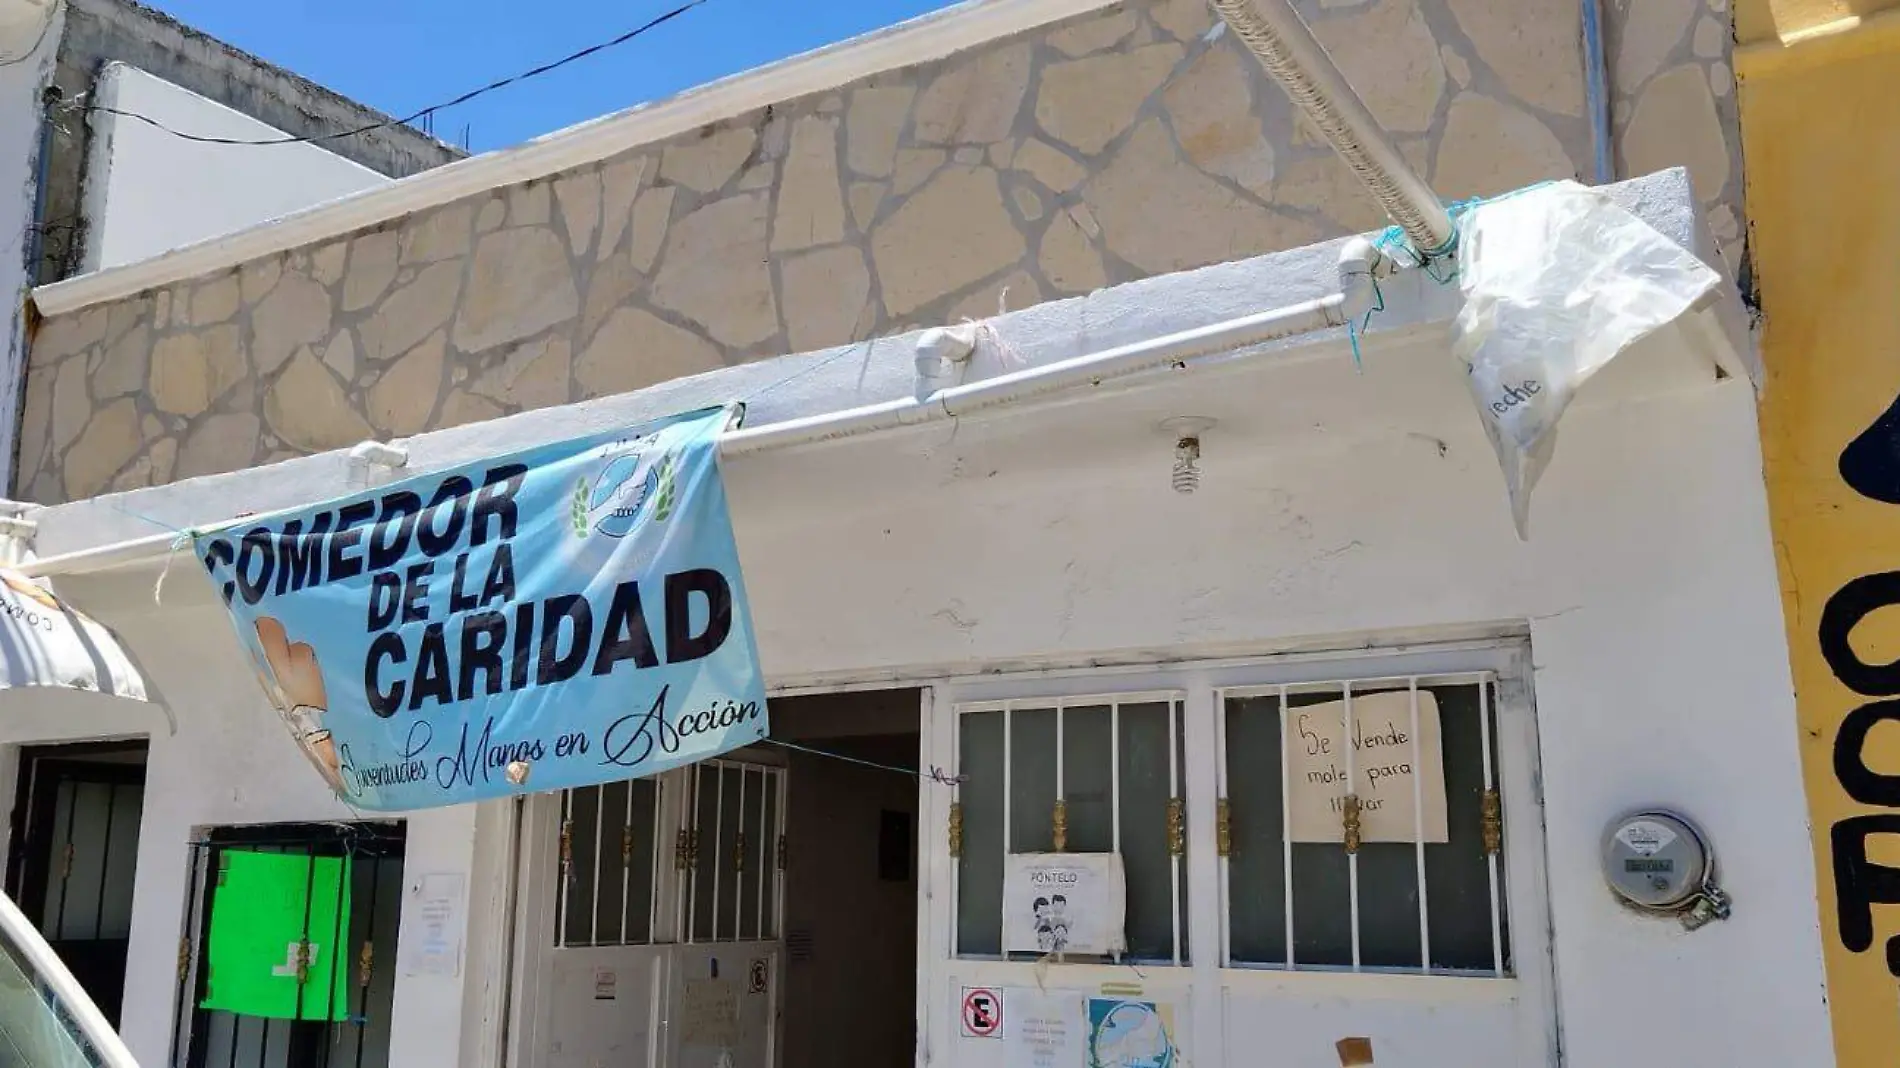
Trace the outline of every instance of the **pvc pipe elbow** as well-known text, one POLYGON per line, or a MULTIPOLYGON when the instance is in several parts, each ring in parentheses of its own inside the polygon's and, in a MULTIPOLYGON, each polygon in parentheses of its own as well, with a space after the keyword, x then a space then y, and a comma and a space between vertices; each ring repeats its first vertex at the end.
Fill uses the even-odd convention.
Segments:
POLYGON ((1397 267, 1393 260, 1365 235, 1353 237, 1342 249, 1337 266, 1340 293, 1343 300, 1341 311, 1348 322, 1358 320, 1372 310, 1375 302, 1377 281, 1394 273, 1397 267))
POLYGON ((965 323, 952 327, 939 327, 924 331, 916 340, 914 357, 916 370, 915 395, 922 402, 939 390, 955 384, 953 370, 959 366, 966 366, 975 352, 977 324, 965 323))
POLYGON ((365 467, 374 466, 396 469, 406 466, 409 458, 408 450, 401 446, 371 440, 362 442, 352 448, 348 454, 351 462, 365 467))

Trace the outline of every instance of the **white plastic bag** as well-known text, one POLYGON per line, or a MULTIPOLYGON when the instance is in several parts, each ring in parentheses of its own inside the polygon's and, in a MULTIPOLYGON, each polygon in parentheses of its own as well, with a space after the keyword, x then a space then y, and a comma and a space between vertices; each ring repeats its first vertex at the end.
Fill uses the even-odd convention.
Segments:
POLYGON ((1571 181, 1549 183, 1478 205, 1460 219, 1459 266, 1464 305, 1453 326, 1452 349, 1468 371, 1468 385, 1502 467, 1518 535, 1527 539, 1529 497, 1554 448, 1555 426, 1579 386, 1645 335, 1681 316, 1720 283, 1715 271, 1604 194, 1571 181))

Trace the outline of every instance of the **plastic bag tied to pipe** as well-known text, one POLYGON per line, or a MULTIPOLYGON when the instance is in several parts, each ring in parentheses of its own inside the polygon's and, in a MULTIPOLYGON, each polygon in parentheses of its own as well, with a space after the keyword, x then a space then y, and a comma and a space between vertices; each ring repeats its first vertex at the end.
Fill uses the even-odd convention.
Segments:
POLYGON ((1517 534, 1527 540, 1530 493, 1552 456, 1557 423, 1578 389, 1595 373, 1648 334, 1682 316, 1719 285, 1720 276, 1699 259, 1600 192, 1570 181, 1548 183, 1477 205, 1460 219, 1459 272, 1464 304, 1453 325, 1452 349, 1467 370, 1470 392, 1503 471, 1517 534))

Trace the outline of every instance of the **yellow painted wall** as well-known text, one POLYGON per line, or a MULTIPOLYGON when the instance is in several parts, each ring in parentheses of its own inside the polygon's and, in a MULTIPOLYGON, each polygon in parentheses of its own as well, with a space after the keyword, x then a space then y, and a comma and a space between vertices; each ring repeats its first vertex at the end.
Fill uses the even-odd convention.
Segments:
POLYGON ((1900 70, 1900 11, 1869 0, 1747 0, 1737 6, 1737 63, 1753 259, 1765 316, 1763 442, 1797 693, 1799 726, 1819 876, 1820 918, 1840 1068, 1892 1068, 1900 1050, 1900 686, 1900 462, 1900 70))

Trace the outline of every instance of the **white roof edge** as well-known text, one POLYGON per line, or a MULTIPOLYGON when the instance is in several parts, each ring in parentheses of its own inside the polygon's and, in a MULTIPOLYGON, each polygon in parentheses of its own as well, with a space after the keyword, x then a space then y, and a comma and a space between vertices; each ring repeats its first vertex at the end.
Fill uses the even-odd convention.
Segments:
POLYGON ((145 260, 35 287, 30 296, 41 315, 54 317, 367 228, 497 188, 543 178, 636 149, 721 120, 896 69, 936 60, 981 44, 1109 5, 1115 0, 968 0, 958 5, 551 133, 523 144, 441 166, 376 189, 318 205, 226 235, 183 246, 145 260))

